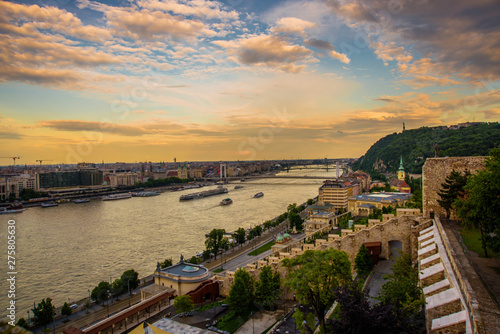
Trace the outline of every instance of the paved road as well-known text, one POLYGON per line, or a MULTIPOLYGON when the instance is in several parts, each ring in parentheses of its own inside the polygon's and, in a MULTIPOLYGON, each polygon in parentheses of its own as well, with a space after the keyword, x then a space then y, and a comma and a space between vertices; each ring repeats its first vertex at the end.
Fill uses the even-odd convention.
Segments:
POLYGON ((390 259, 385 260, 381 261, 376 265, 374 266, 373 271, 372 277, 369 283, 365 289, 369 289, 370 305, 372 306, 378 303, 378 299, 374 299, 378 296, 382 289, 382 285, 385 283, 384 276, 392 273, 391 268, 395 261, 395 260, 399 255, 401 249, 394 248, 390 259))

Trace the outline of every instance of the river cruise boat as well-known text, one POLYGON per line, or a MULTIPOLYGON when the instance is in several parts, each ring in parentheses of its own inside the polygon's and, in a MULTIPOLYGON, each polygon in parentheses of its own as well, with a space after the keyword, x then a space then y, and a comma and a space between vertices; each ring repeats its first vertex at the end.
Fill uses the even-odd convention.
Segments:
POLYGON ((256 194, 252 197, 256 198, 259 198, 264 196, 264 193, 262 192, 260 192, 256 194))
POLYGON ((87 203, 91 201, 90 200, 89 198, 83 198, 79 199, 75 199, 74 198, 73 203, 79 204, 83 203, 87 203))
POLYGON ((238 185, 237 185, 233 188, 235 189, 239 189, 244 188, 244 186, 238 185))
POLYGON ((234 202, 229 198, 227 198, 223 200, 220 202, 220 206, 221 204, 222 206, 231 204, 234 202))
POLYGON ((42 208, 55 207, 59 205, 58 203, 54 202, 44 202, 46 203, 42 203, 40 204, 42 208))
POLYGON ((13 204, 8 205, 10 206, 0 208, 0 214, 9 214, 20 213, 24 211, 25 209, 21 203, 17 203, 13 204))
POLYGON ((128 193, 121 193, 119 194, 113 194, 105 196, 102 197, 102 200, 105 201, 114 200, 127 199, 132 197, 132 194, 128 193))
POLYGON ((180 196, 180 201, 183 201, 195 199, 206 197, 221 194, 228 193, 228 189, 221 186, 219 186, 215 189, 213 189, 205 191, 188 194, 180 196))
POLYGON ((141 192, 136 192, 132 193, 132 196, 135 197, 149 197, 161 195, 160 194, 159 192, 151 191, 143 191, 141 192))

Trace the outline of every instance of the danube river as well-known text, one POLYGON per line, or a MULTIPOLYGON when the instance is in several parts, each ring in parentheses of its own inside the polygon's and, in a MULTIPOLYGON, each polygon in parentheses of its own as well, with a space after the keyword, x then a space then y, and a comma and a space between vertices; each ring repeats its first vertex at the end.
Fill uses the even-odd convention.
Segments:
MULTIPOLYGON (((216 228, 223 228, 227 231, 233 231, 240 227, 248 228, 285 212, 288 204, 305 202, 309 198, 317 196, 322 180, 268 179, 233 183, 226 185, 230 193, 184 202, 179 201, 179 195, 215 188, 213 186, 177 192, 165 192, 158 196, 144 198, 136 197, 129 199, 110 201, 95 200, 82 204, 69 203, 49 208, 34 207, 13 216, 2 215, 2 240, 7 240, 7 219, 16 220, 17 259, 16 296, 17 318, 26 317, 28 308, 49 296, 57 306, 83 298, 101 281, 115 280, 124 271, 132 268, 139 272, 139 278, 153 274, 157 262, 171 257, 176 263, 182 253, 186 259, 204 249, 205 234, 216 228), (218 202, 227 197, 233 199, 233 204, 221 207, 218 202), (264 192, 263 198, 252 198, 256 192, 264 192), (244 185, 243 189, 234 189, 234 185, 244 185)), ((1 309, 6 310, 8 288, 4 277, 1 284, 1 309)), ((326 171, 290 171, 289 175, 293 174, 327 176, 326 171)), ((335 176, 335 171, 329 171, 328 175, 335 176)))

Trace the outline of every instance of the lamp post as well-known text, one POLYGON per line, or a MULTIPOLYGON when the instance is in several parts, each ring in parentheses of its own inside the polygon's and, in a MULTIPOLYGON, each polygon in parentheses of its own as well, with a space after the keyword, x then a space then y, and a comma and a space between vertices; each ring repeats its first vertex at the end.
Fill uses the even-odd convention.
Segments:
POLYGON ((27 311, 28 319, 28 328, 30 325, 30 319, 29 310, 27 311))
POLYGON ((131 300, 130 285, 130 280, 127 280, 128 290, 129 304, 129 308, 131 305, 131 300))

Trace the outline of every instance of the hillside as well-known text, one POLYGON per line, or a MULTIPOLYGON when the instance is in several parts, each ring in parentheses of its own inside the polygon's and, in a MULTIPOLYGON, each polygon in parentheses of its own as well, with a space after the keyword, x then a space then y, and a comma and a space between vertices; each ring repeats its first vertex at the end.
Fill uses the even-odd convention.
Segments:
POLYGON ((382 173, 389 172, 394 172, 398 169, 401 155, 406 172, 420 174, 423 165, 428 157, 435 157, 434 147, 437 141, 439 157, 454 156, 480 156, 487 155, 490 150, 500 144, 500 123, 482 123, 463 127, 423 127, 418 129, 408 130, 401 133, 394 133, 386 136, 377 141, 353 166, 354 170, 360 169, 369 172, 377 171, 382 173))

